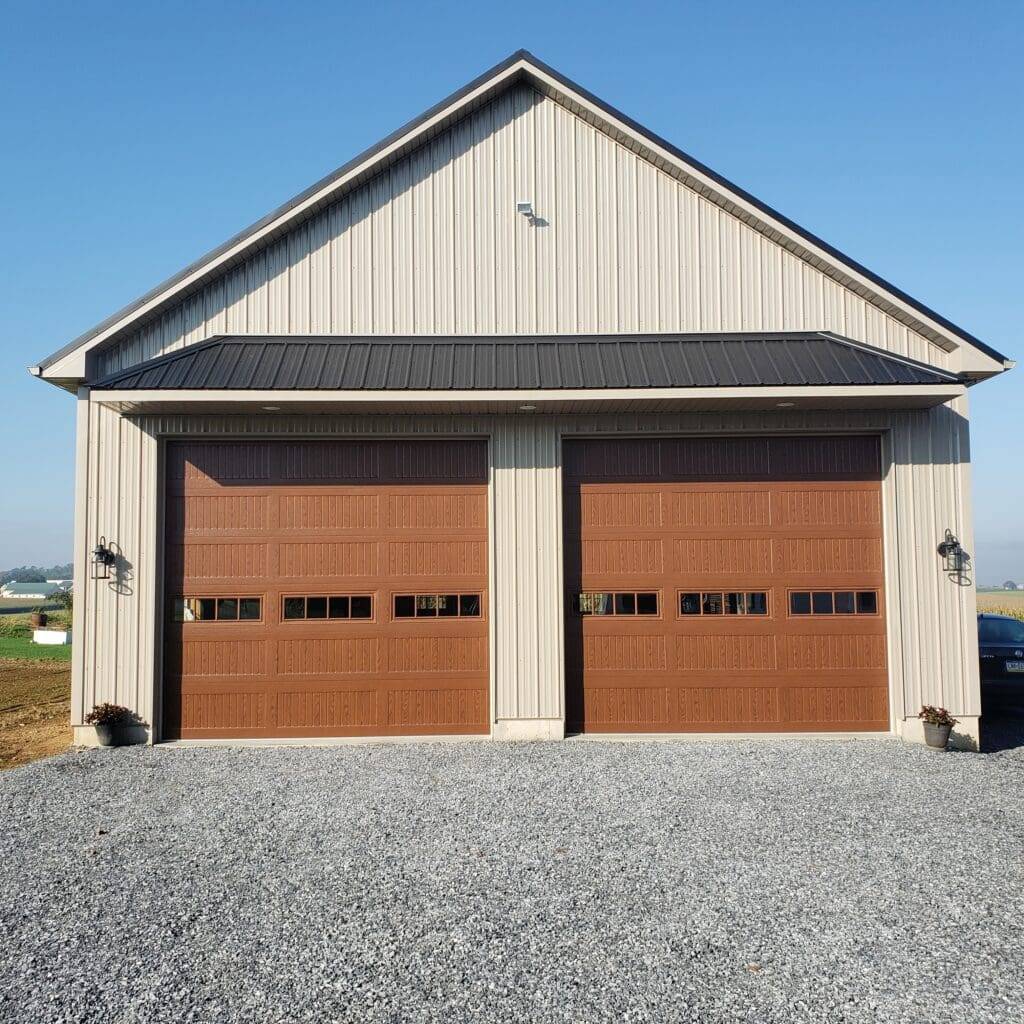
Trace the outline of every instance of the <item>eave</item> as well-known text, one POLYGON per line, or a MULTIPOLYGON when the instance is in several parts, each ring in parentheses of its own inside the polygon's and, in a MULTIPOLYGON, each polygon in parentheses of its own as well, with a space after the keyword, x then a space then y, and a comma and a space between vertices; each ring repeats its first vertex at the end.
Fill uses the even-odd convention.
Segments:
POLYGON ((125 414, 170 413, 282 414, 293 413, 382 413, 517 414, 628 412, 704 412, 750 410, 903 409, 928 408, 946 403, 965 394, 964 384, 934 385, 690 388, 538 390, 388 391, 325 391, 131 390, 98 390, 91 393, 91 400, 125 414))

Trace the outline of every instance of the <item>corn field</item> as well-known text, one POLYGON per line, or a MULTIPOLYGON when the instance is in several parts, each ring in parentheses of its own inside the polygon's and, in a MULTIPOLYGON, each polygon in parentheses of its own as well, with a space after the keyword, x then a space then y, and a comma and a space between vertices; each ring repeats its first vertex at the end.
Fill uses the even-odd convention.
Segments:
POLYGON ((1024 620, 1024 592, 998 591, 977 593, 977 604, 979 612, 985 612, 1010 616, 1024 620))

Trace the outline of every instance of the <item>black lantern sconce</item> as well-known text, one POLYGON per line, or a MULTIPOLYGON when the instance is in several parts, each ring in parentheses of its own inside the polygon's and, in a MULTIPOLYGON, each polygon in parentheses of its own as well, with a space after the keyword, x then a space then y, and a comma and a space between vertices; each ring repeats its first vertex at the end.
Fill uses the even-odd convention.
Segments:
POLYGON ((110 575, 110 570, 116 561, 116 556, 104 537, 101 536, 92 554, 93 579, 108 579, 110 575))
POLYGON ((945 571, 952 575, 959 575, 964 569, 964 552, 957 538, 947 529, 944 536, 944 540, 937 546, 937 552, 943 560, 945 571))

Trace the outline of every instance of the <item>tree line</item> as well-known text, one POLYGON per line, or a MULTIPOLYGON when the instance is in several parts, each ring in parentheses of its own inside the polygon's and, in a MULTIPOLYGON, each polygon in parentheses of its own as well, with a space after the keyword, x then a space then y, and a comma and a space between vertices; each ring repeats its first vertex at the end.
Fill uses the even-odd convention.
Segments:
POLYGON ((0 585, 14 582, 25 583, 39 583, 44 582, 48 579, 70 579, 72 575, 72 564, 68 563, 47 568, 36 566, 23 566, 6 570, 0 572, 0 585))

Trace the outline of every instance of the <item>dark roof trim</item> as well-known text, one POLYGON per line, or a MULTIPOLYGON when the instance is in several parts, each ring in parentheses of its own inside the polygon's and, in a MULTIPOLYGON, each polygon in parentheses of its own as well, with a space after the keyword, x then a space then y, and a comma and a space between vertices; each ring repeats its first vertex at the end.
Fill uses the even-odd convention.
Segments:
POLYGON ((256 391, 421 391, 594 390, 671 388, 944 385, 965 383, 958 375, 825 332, 739 334, 471 337, 219 336, 110 375, 92 384, 94 391, 203 390, 256 391))
POLYGON ((575 92, 606 114, 620 121, 642 137, 687 163, 722 187, 777 221, 799 237, 822 250, 909 306, 999 362, 1006 363, 1008 358, 804 228, 679 148, 656 134, 542 61, 525 49, 520 49, 388 135, 265 216, 256 221, 41 361, 36 369, 44 369, 160 295, 269 224, 288 213, 312 196, 429 120, 522 60, 531 64, 567 89, 575 92))

